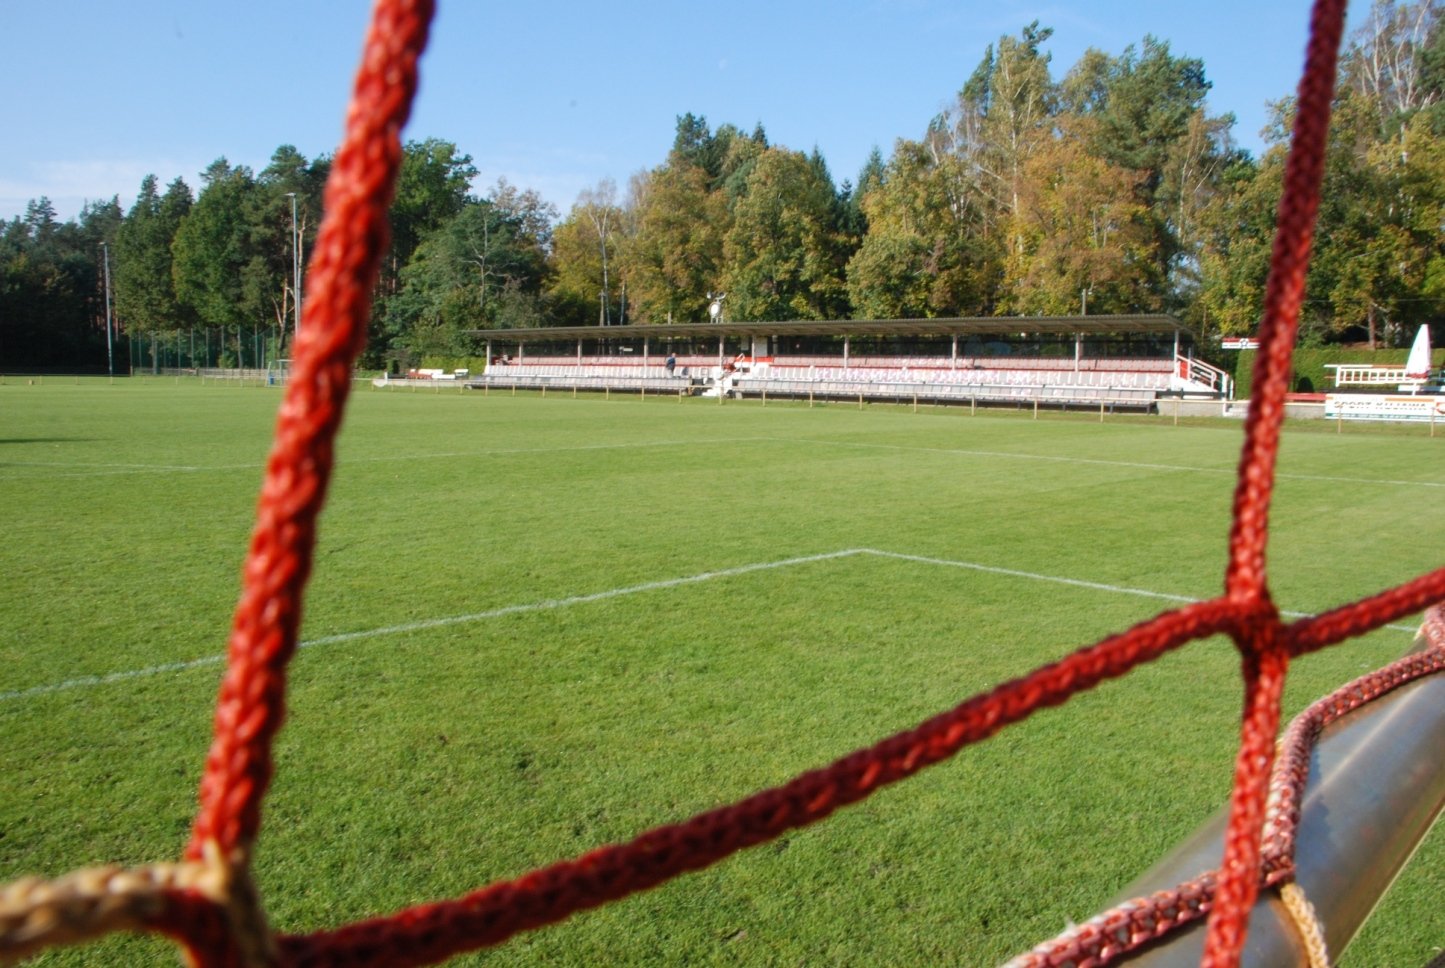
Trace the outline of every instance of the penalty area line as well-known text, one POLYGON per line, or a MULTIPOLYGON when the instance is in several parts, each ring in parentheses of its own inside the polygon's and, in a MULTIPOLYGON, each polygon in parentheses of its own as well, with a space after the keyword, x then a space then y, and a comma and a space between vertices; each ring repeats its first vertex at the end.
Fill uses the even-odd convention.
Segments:
POLYGON ((387 635, 400 634, 480 621, 512 615, 544 611, 601 601, 652 591, 661 590, 746 574, 864 554, 865 549, 846 549, 841 551, 745 565, 687 576, 628 586, 588 594, 501 607, 481 612, 402 624, 375 629, 326 636, 303 642, 303 646, 334 644, 387 635))
MULTIPOLYGON (((1157 599, 1185 604, 1194 604, 1205 600, 1200 598, 1082 580, 1041 574, 1006 568, 956 560, 944 559, 872 549, 861 549, 862 553, 938 566, 950 567, 1065 585, 1110 593, 1157 599)), ((1415 634, 1419 629, 1395 624, 1388 624, 1380 628, 1415 634)), ((1280 615, 1290 618, 1305 618, 1313 613, 1280 609, 1280 615)))
MULTIPOLYGON (((301 641, 297 649, 403 634, 527 613, 546 611, 764 571, 865 554, 863 549, 846 549, 840 551, 744 565, 675 578, 616 588, 594 593, 506 606, 479 612, 317 637, 301 641)), ((10 691, 0 691, 0 703, 22 700, 80 688, 107 685, 134 679, 222 664, 227 658, 223 655, 212 655, 190 660, 100 675, 81 676, 59 682, 10 691)))
MULTIPOLYGON (((850 557, 867 556, 959 569, 1066 586, 1107 593, 1189 604, 1199 602, 1199 598, 963 561, 866 548, 854 548, 831 552, 749 564, 585 594, 499 607, 478 612, 322 636, 299 642, 298 649, 411 633, 522 614, 542 612, 755 573, 850 557)), ((53 683, 0 693, 0 703, 23 700, 76 689, 113 684, 139 678, 223 664, 225 655, 212 656, 101 675, 82 676, 53 683)), ((1383 628, 1415 634, 1415 628, 1392 624, 1383 628)), ((1304 617, 1307 613, 1282 611, 1282 615, 1295 618, 1304 617)))

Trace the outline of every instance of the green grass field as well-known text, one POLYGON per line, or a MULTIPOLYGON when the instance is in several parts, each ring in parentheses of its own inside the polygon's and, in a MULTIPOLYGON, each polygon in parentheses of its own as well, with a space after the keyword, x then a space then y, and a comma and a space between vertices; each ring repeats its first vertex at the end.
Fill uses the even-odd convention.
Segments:
MULTIPOLYGON (((1239 424, 925 409, 465 393, 361 390, 353 396, 320 539, 256 869, 269 917, 281 931, 306 931, 466 891, 729 801, 852 751, 1175 603, 1159 596, 1211 597, 1221 589, 1239 424)), ((0 384, 0 494, 7 524, 0 560, 0 882, 104 862, 136 864, 177 858, 187 840, 229 625, 279 391, 167 381, 17 381, 0 384)), ((1087 917, 1219 807, 1227 797, 1241 693, 1232 646, 1212 639, 1036 717, 822 823, 647 893, 457 961, 461 964, 997 964, 1087 917)), ((1289 425, 1282 450, 1269 561, 1280 608, 1315 612, 1439 567, 1445 523, 1445 441, 1418 429, 1289 425)), ((1354 968, 1425 964, 1445 940, 1445 837, 1435 832, 1341 963, 1354 968)), ((1396 628, 1301 660, 1292 667, 1287 713, 1407 650, 1412 634, 1396 628)), ((123 938, 39 957, 45 965, 175 964, 165 941, 123 938)))

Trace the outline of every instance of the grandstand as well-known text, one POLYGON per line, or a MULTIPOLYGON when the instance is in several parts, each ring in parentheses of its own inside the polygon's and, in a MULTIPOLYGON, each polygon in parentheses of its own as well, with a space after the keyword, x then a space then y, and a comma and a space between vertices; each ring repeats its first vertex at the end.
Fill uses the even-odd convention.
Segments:
POLYGON ((1057 317, 989 317, 917 320, 811 321, 541 328, 475 331, 487 344, 488 369, 467 384, 475 389, 538 389, 681 393, 712 396, 903 401, 994 405, 1077 406, 1149 410, 1163 397, 1227 400, 1234 394, 1231 376, 1193 355, 1194 334, 1166 314, 1057 317))

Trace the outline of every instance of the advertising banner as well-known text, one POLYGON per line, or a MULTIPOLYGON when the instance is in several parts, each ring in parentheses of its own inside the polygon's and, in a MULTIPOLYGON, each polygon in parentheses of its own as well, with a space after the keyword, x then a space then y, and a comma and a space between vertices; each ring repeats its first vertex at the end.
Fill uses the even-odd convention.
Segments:
POLYGON ((1330 419, 1391 421, 1402 421, 1445 422, 1445 395, 1331 394, 1325 396, 1325 418, 1330 419))

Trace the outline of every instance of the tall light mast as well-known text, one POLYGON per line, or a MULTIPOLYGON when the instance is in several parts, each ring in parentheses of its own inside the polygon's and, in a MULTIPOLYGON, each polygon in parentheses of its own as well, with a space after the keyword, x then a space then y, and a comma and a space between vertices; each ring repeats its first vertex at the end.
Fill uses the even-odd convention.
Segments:
POLYGON ((297 198, 295 192, 289 192, 285 194, 291 198, 293 247, 293 296, 295 315, 295 332, 299 337, 302 307, 300 235, 297 214, 297 198))
POLYGON ((102 240, 101 245, 103 253, 105 294, 105 321, 107 345, 108 375, 113 380, 114 374, 112 328, 111 295, 111 281, 108 254, 108 244, 102 240))

